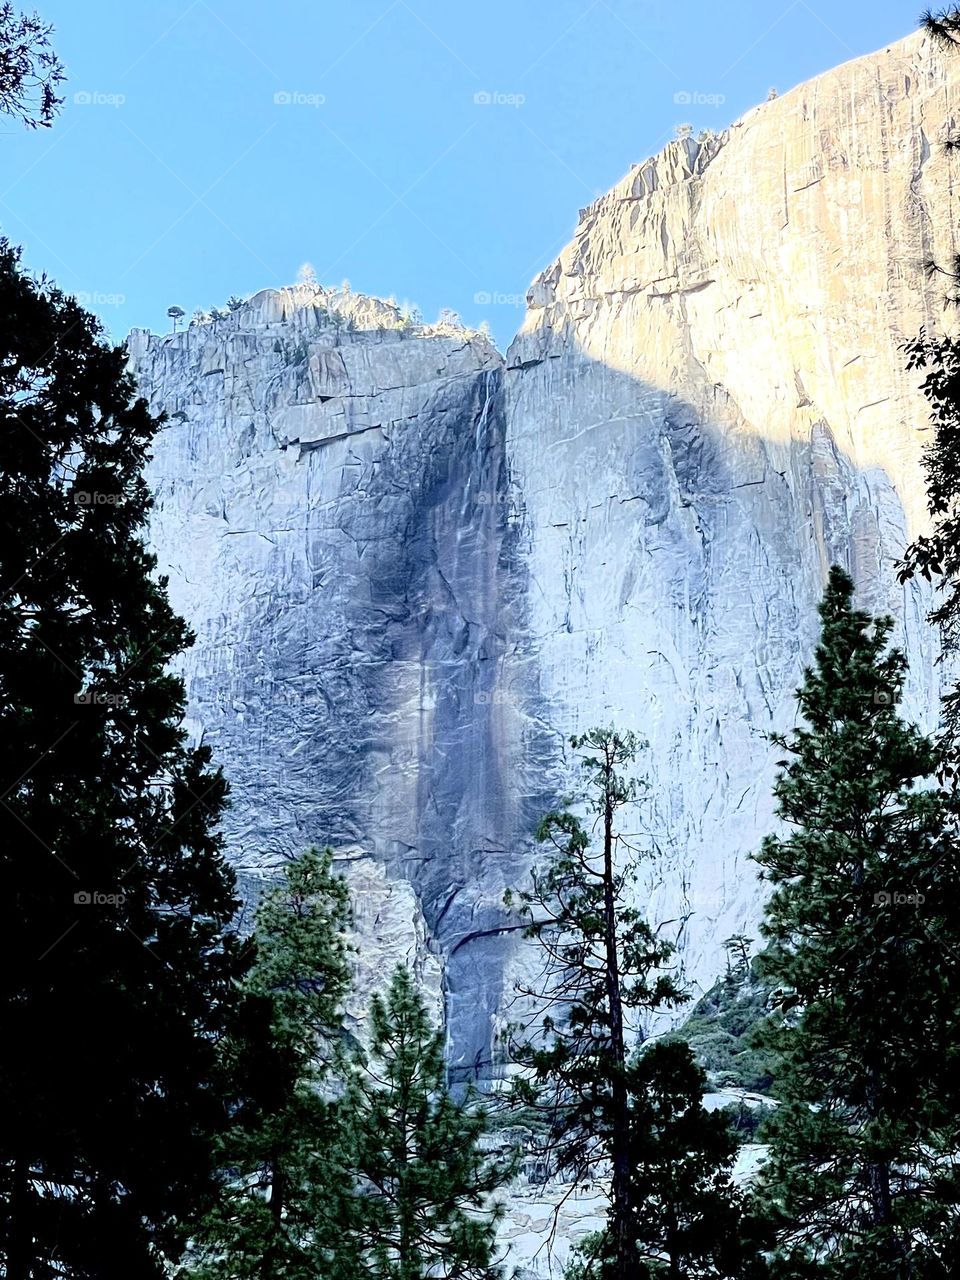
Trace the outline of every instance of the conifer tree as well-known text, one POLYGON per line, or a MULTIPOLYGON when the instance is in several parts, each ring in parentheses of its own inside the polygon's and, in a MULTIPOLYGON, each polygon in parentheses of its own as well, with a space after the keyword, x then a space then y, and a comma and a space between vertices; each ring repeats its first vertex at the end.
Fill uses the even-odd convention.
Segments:
POLYGON ((797 697, 803 724, 777 743, 786 753, 775 790, 779 814, 790 830, 765 840, 757 860, 774 888, 762 929, 768 944, 757 963, 778 991, 778 1010, 767 1028, 764 1042, 780 1056, 775 1089, 782 1102, 764 1128, 771 1153, 758 1184, 758 1199, 778 1235, 773 1274, 784 1277, 939 1278, 957 1274, 958 1170, 960 1079, 960 858, 959 799, 931 783, 942 761, 937 747, 898 712, 906 666, 902 652, 889 647, 892 620, 872 617, 853 606, 853 582, 835 566, 820 610, 823 636, 797 697))
POLYGON ((346 1274, 338 1240, 339 1200, 349 1187, 335 1180, 338 1136, 332 1074, 341 1035, 342 1004, 350 983, 349 948, 346 935, 350 914, 347 885, 332 869, 332 852, 312 850, 286 864, 283 883, 267 891, 259 906, 254 933, 255 959, 243 984, 245 999, 242 1026, 227 1044, 227 1076, 238 1100, 232 1124, 221 1145, 222 1186, 217 1203, 198 1229, 187 1274, 198 1280, 311 1280, 346 1274))
POLYGON ((446 1088, 443 1035, 435 1029, 407 968, 396 969, 385 996, 375 995, 371 1003, 370 1049, 355 1056, 343 1105, 344 1149, 356 1186, 348 1215, 350 1244, 343 1254, 355 1269, 349 1274, 374 1280, 492 1280, 502 1274, 497 1255, 496 1228, 503 1211, 494 1196, 513 1174, 513 1159, 484 1149, 487 1115, 471 1094, 457 1102, 446 1088))
POLYGON ((533 871, 533 888, 520 895, 520 909, 529 923, 527 933, 538 940, 545 960, 539 987, 519 987, 520 996, 533 1001, 533 1014, 525 1026, 511 1028, 509 1048, 514 1061, 526 1070, 516 1087, 520 1102, 540 1113, 549 1133, 546 1148, 554 1165, 578 1181, 610 1171, 610 1212, 602 1262, 604 1279, 631 1280, 639 1274, 639 1220, 632 1179, 632 1144, 639 1135, 636 1089, 642 1086, 630 1063, 630 1039, 640 1032, 639 1020, 646 1014, 681 1004, 686 998, 668 966, 674 949, 627 901, 636 855, 616 829, 617 812, 637 799, 639 785, 621 772, 633 761, 639 745, 634 734, 597 728, 570 742, 580 755, 587 786, 587 805, 602 833, 599 850, 591 850, 589 835, 579 818, 568 810, 547 814, 540 826, 537 838, 551 847, 547 861, 533 871))
POLYGON ((696 1062, 689 1046, 681 1040, 664 1040, 642 1050, 630 1071, 630 1190, 638 1252, 649 1276, 670 1280, 710 1280, 746 1276, 752 1258, 743 1217, 741 1197, 731 1178, 737 1143, 727 1117, 720 1111, 706 1112, 702 1099, 707 1090, 706 1074, 696 1062))
POLYGON ((157 424, 126 373, 126 353, 104 344, 96 320, 47 282, 22 273, 16 251, 0 243, 0 819, 0 1267, 10 1280, 62 1277, 151 1277, 181 1249, 184 1223, 207 1194, 212 1140, 224 1118, 215 1083, 215 1045, 232 1018, 238 960, 230 926, 237 904, 216 831, 227 788, 205 748, 189 749, 182 725, 185 689, 167 668, 191 641, 185 623, 174 614, 142 537, 150 503, 142 471, 157 424))
MULTIPOLYGON (((721 1280, 759 1275, 758 1249, 750 1237, 753 1228, 744 1215, 743 1198, 731 1179, 737 1143, 726 1114, 718 1110, 706 1112, 702 1097, 707 1090, 706 1075, 683 1040, 665 1039, 643 1048, 629 1068, 629 1144, 631 1228, 636 1240, 636 1257, 631 1275, 636 1280, 721 1280)), ((615 1265, 610 1231, 595 1233, 581 1244, 566 1280, 601 1280, 615 1265)))
MULTIPOLYGON (((925 371, 921 389, 929 405, 932 434, 924 454, 930 531, 915 538, 898 567, 901 583, 918 575, 936 584, 940 599, 930 618, 940 629, 946 654, 954 654, 960 646, 960 343, 955 336, 922 331, 905 345, 908 372, 925 371)), ((947 749, 940 775, 958 782, 960 751, 960 688, 955 683, 943 700, 943 741, 947 749)), ((927 9, 921 17, 921 26, 942 48, 955 55, 960 44, 960 10, 954 5, 938 11, 927 9)), ((945 300, 954 307, 960 300, 960 255, 956 255, 948 266, 932 260, 925 264, 930 277, 941 275, 950 283, 945 300)), ((948 151, 960 149, 960 137, 950 135, 943 144, 948 151)))
MULTIPOLYGON (((918 575, 935 583, 942 596, 930 619, 939 627, 946 653, 955 653, 960 646, 960 343, 954 337, 931 337, 923 333, 906 345, 908 370, 925 370, 921 388, 929 404, 933 435, 924 455, 928 508, 931 519, 930 533, 919 535, 907 550, 899 571, 901 582, 918 575)), ((943 702, 944 725, 951 756, 955 757, 960 747, 960 690, 955 686, 948 691, 943 702)), ((949 760, 942 762, 945 776, 954 776, 954 766, 949 760)))

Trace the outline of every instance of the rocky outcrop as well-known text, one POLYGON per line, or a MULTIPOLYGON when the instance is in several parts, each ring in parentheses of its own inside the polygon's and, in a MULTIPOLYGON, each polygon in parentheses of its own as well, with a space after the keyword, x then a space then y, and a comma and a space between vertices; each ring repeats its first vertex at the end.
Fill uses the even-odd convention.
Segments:
POLYGON ((177 609, 189 619, 198 639, 185 662, 193 731, 212 745, 232 784, 232 803, 226 826, 230 853, 245 881, 272 874, 284 857, 312 843, 334 845, 354 887, 361 938, 359 964, 371 980, 407 957, 439 988, 441 966, 457 1058, 484 1060, 502 993, 497 931, 517 834, 531 826, 522 780, 535 766, 500 697, 501 668, 521 602, 518 569, 499 493, 504 477, 501 358, 483 337, 454 328, 405 325, 389 305, 309 287, 261 293, 229 317, 163 338, 135 332, 129 344, 141 389, 169 416, 155 447, 153 539, 177 609))
POLYGON ((829 563, 839 560, 853 571, 864 606, 895 615, 912 664, 907 706, 928 725, 936 722, 940 675, 935 638, 924 622, 930 595, 921 583, 900 588, 893 568, 907 540, 924 526, 924 495, 920 456, 927 410, 903 364, 902 340, 943 321, 942 285, 924 277, 925 259, 952 260, 959 214, 953 185, 957 161, 940 145, 956 125, 960 63, 917 36, 825 75, 751 111, 721 137, 676 141, 583 212, 571 244, 531 287, 525 324, 507 356, 507 451, 513 483, 524 498, 520 544, 530 580, 528 626, 552 723, 566 728, 614 719, 650 739, 644 767, 651 786, 637 842, 660 854, 647 883, 658 918, 680 920, 689 971, 703 979, 719 970, 719 944, 736 929, 753 933, 760 899, 748 856, 771 825, 773 762, 763 734, 794 723, 794 691, 815 638, 817 603, 829 563))
POLYGON ((185 663, 194 732, 212 743, 234 789, 227 830, 231 856, 251 884, 307 843, 333 843, 358 890, 363 986, 405 955, 446 1002, 454 1063, 483 1073, 519 943, 500 907, 503 889, 522 873, 535 816, 564 788, 566 734, 602 720, 635 729, 651 743, 640 766, 651 784, 633 843, 653 855, 644 892, 659 919, 674 919, 691 977, 709 982, 719 968, 722 939, 756 923, 761 898, 748 857, 772 822, 773 759, 764 734, 793 722, 792 693, 816 634, 815 608, 829 562, 847 563, 869 608, 894 612, 911 661, 908 707, 928 725, 936 719, 939 672, 923 586, 898 587, 893 564, 923 522, 922 401, 904 369, 901 340, 943 317, 939 286, 924 279, 923 260, 954 253, 954 159, 939 147, 954 121, 960 66, 918 36, 832 72, 750 112, 721 137, 674 142, 582 213, 573 241, 532 286, 528 316, 505 362, 483 338, 454 326, 411 326, 387 303, 305 287, 261 293, 228 317, 162 338, 136 332, 129 341, 133 366, 150 401, 169 415, 156 447, 154 541, 176 605, 198 633, 185 663))

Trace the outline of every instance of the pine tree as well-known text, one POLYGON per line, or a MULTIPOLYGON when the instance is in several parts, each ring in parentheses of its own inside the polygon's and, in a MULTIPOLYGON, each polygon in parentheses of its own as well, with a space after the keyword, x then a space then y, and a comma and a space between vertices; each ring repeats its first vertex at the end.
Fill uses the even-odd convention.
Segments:
POLYGON ((549 1130, 547 1149, 557 1169, 571 1172, 577 1182, 610 1167, 610 1210, 604 1274, 617 1280, 630 1280, 638 1274, 638 1225, 631 1186, 631 1077, 628 1039, 642 1015, 678 1005, 686 998, 667 966, 674 949, 625 901, 634 873, 626 864, 635 855, 615 829, 616 812, 637 800, 638 784, 619 772, 633 761, 639 745, 634 734, 597 728, 570 741, 580 756, 588 787, 587 805, 602 830, 602 846, 594 853, 582 821, 570 811, 548 813, 540 825, 537 838, 551 847, 548 862, 533 872, 533 888, 520 896, 520 909, 528 921, 527 935, 537 939, 544 954, 544 970, 538 988, 519 987, 520 996, 533 1001, 534 1015, 525 1026, 511 1028, 509 1048, 514 1061, 526 1070, 516 1087, 520 1101, 542 1115, 549 1130))
POLYGON ((679 1039, 651 1044, 640 1054, 630 1073, 630 1189, 638 1250, 650 1276, 681 1280, 746 1276, 751 1255, 744 1231, 741 1197, 731 1178, 737 1143, 728 1119, 721 1111, 706 1112, 703 1102, 708 1083, 689 1046, 679 1039))
POLYGON ((502 1273, 497 1260, 496 1229, 503 1211, 493 1198, 514 1172, 512 1159, 483 1150, 488 1117, 470 1094, 458 1103, 446 1088, 442 1034, 432 1026, 425 1004, 407 968, 396 969, 385 997, 375 996, 371 1003, 371 1040, 368 1052, 356 1055, 343 1105, 345 1146, 357 1188, 349 1215, 351 1275, 376 1280, 492 1280, 502 1273))
POLYGON ((888 647, 892 621, 855 610, 850 576, 835 566, 821 608, 822 638, 797 699, 804 724, 776 743, 787 753, 775 790, 779 815, 793 830, 765 840, 757 860, 774 888, 762 929, 769 945, 759 959, 761 973, 778 987, 779 1005, 764 1040, 780 1057, 776 1086, 782 1102, 764 1128, 771 1152, 758 1186, 758 1199, 777 1232, 775 1275, 787 1277, 945 1277, 956 1273, 958 1109, 960 1098, 960 861, 959 798, 930 784, 942 761, 937 747, 897 713, 906 666, 902 652, 888 647))
MULTIPOLYGON (((930 581, 934 579, 942 597, 929 619, 940 628, 946 653, 956 653, 960 645, 960 343, 954 336, 932 335, 922 329, 918 336, 905 344, 908 371, 924 370, 926 375, 921 388, 929 404, 933 434, 924 454, 931 532, 915 538, 898 567, 901 583, 919 575, 930 581)), ((941 765, 941 776, 957 780, 960 755, 960 688, 955 684, 943 700, 944 742, 949 756, 941 765)), ((955 53, 960 42, 960 10, 954 6, 938 11, 927 10, 921 17, 921 25, 942 48, 955 53)), ((960 300, 960 254, 947 267, 932 260, 925 264, 929 276, 944 275, 951 291, 945 300, 955 306, 960 300)), ((945 140, 946 150, 960 149, 960 138, 953 136, 945 140)))
POLYGON ((223 1118, 215 1086, 215 1044, 232 1017, 237 960, 229 929, 237 903, 216 830, 226 791, 223 778, 209 767, 209 748, 188 749, 182 727, 184 687, 166 668, 191 641, 185 623, 173 613, 142 536, 150 503, 142 471, 157 423, 134 393, 123 350, 104 345, 96 320, 51 285, 21 273, 16 252, 0 241, 0 820, 0 1115, 0 1259, 8 1280, 159 1275, 162 1255, 177 1257, 184 1223, 207 1192, 212 1138, 223 1118))
POLYGON ((245 997, 243 1028, 227 1045, 229 1078, 240 1101, 232 1126, 221 1145, 222 1185, 219 1200, 197 1232, 188 1274, 198 1280, 303 1280, 343 1274, 336 1251, 341 1198, 346 1189, 332 1178, 339 1135, 330 1081, 341 1033, 342 1004, 349 985, 349 898, 344 880, 332 871, 332 852, 311 850, 286 865, 283 884, 267 891, 258 909, 254 933, 255 959, 243 985, 245 997))
MULTIPOLYGON (((706 1075, 683 1040, 669 1039, 646 1046, 629 1068, 629 1136, 630 1200, 637 1258, 630 1276, 647 1280, 718 1280, 755 1274, 757 1248, 751 1248, 741 1195, 731 1179, 737 1143, 726 1114, 720 1111, 707 1112, 702 1103, 707 1087, 706 1075)), ((598 1280, 615 1266, 612 1234, 600 1231, 583 1244, 567 1279, 598 1280)))
POLYGON ((950 6, 939 11, 928 9, 923 12, 920 19, 921 26, 935 39, 940 43, 948 47, 960 44, 960 11, 954 6, 950 6))
MULTIPOLYGON (((960 645, 960 342, 951 337, 931 338, 924 333, 906 345, 909 370, 926 370, 921 388, 930 406, 933 437, 924 454, 931 533, 918 536, 908 549, 900 568, 901 582, 918 574, 929 581, 935 578, 943 597, 930 620, 939 627, 946 652, 955 653, 960 645)), ((943 715, 952 756, 960 747, 960 690, 955 685, 944 698, 943 715)), ((955 771, 948 764, 944 772, 950 777, 955 771)))

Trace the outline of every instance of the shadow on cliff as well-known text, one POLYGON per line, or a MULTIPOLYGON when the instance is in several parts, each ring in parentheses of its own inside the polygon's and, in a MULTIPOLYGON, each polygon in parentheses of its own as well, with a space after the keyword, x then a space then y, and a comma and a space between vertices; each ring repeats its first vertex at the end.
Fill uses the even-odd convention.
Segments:
MULTIPOLYGON (((922 625, 928 607, 921 587, 897 585, 893 567, 907 536, 901 505, 887 473, 860 469, 838 448, 828 421, 813 420, 808 438, 784 443, 753 434, 722 389, 711 385, 698 405, 585 356, 569 330, 551 337, 549 351, 510 357, 507 372, 484 374, 422 475, 406 526, 371 578, 391 619, 393 657, 417 669, 415 833, 373 852, 417 891, 431 944, 444 956, 452 1074, 470 1078, 497 1072, 496 1029, 522 958, 516 926, 502 911, 503 890, 524 883, 536 822, 570 787, 564 739, 594 723, 618 722, 651 742, 638 768, 651 782, 640 845, 658 854, 645 886, 655 920, 674 919, 689 970, 708 986, 721 967, 723 938, 756 922, 761 897, 748 855, 772 824, 773 758, 764 734, 793 722, 793 693, 817 637, 816 609, 829 564, 841 562, 855 575, 864 607, 897 614, 908 628, 914 706, 927 712, 933 700, 935 644, 922 625)), ((390 702, 388 723, 411 722, 409 701, 390 702)))
MULTIPOLYGON (((771 756, 763 734, 793 721, 792 693, 816 637, 816 607, 828 565, 838 560, 855 574, 866 608, 898 613, 907 629, 914 707, 932 703, 934 644, 923 625, 928 603, 917 585, 898 588, 892 568, 906 535, 899 499, 882 469, 861 470, 838 449, 828 422, 813 419, 809 438, 785 444, 752 433, 722 389, 705 381, 698 404, 588 357, 569 328, 512 348, 507 366, 436 381, 427 409, 407 422, 302 442, 263 435, 261 449, 278 449, 299 471, 305 529, 227 529, 237 552, 213 565, 233 621, 212 615, 199 633, 199 662, 190 682, 191 705, 232 785, 228 849, 238 863, 274 862, 311 844, 333 844, 349 858, 370 857, 415 891, 426 947, 443 959, 452 1074, 465 1079, 497 1072, 496 1030, 526 952, 502 905, 504 889, 523 885, 538 818, 568 792, 572 781, 563 744, 571 733, 612 721, 650 740, 638 767, 652 782, 637 844, 657 854, 644 889, 654 919, 675 919, 689 971, 708 985, 720 967, 722 938, 755 922, 760 900, 748 854, 772 821, 771 756), (285 584, 279 592, 248 589, 257 575, 285 584), (335 499, 325 487, 339 467, 335 499)), ((191 481, 206 443, 200 431, 176 457, 191 481)), ((290 371, 275 384, 297 399, 306 381, 290 371)), ((243 427, 240 457, 256 450, 252 427, 243 427)), ((374 932, 392 928, 372 903, 374 932)), ((265 525, 270 501, 250 503, 265 525)))

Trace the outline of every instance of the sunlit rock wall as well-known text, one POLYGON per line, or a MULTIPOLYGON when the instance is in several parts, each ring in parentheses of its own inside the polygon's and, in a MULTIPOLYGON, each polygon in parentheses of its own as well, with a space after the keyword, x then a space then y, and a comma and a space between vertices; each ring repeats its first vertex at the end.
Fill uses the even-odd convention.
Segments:
POLYGON ((507 355, 507 458, 523 507, 519 545, 528 574, 528 626, 552 723, 567 728, 614 720, 650 739, 643 770, 650 782, 649 799, 636 820, 637 846, 659 854, 647 877, 657 918, 678 920, 690 974, 706 980, 720 968, 722 940, 741 927, 754 934, 760 899, 748 856, 772 824, 773 757, 763 735, 794 723, 794 691, 816 636, 816 605, 831 561, 850 568, 866 608, 896 615, 911 664, 907 708, 929 726, 936 721, 939 687, 935 637, 924 622, 931 598, 922 584, 898 585, 894 564, 925 519, 921 453, 926 412, 900 345, 922 327, 944 324, 943 285, 924 276, 926 259, 952 260, 958 218, 955 159, 941 148, 955 122, 960 63, 918 36, 826 74, 750 112, 723 136, 675 141, 582 213, 573 241, 533 285, 525 324, 507 355))
POLYGON ((362 992, 405 957, 446 1004, 454 1063, 484 1073, 520 943, 500 907, 503 889, 522 874, 535 818, 566 784, 565 736, 611 720, 650 739, 639 769, 649 777, 649 798, 631 819, 631 843, 646 862, 650 909, 678 933, 691 979, 710 982, 730 932, 755 929, 761 899, 748 856, 771 825, 774 760, 764 734, 793 723, 793 692, 817 634, 815 607, 831 560, 850 566, 866 607, 895 613, 912 664, 907 707, 928 726, 935 721, 940 673, 924 587, 897 585, 894 567, 907 539, 923 527, 923 402, 904 370, 902 340, 945 319, 940 286, 922 274, 926 258, 951 259, 957 216, 953 159, 939 145, 955 126, 959 64, 916 36, 757 107, 721 137, 674 142, 582 213, 572 242, 531 287, 528 317, 504 361, 481 336, 454 327, 406 325, 389 303, 307 287, 261 293, 231 316, 165 338, 134 333, 131 362, 152 405, 167 411, 151 474, 157 500, 152 535, 176 605, 198 633, 185 665, 194 734, 211 742, 232 783, 228 847, 247 884, 274 873, 283 858, 310 843, 332 843, 357 890, 362 992))

